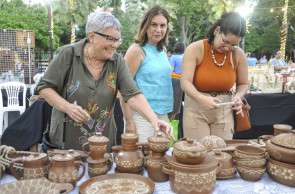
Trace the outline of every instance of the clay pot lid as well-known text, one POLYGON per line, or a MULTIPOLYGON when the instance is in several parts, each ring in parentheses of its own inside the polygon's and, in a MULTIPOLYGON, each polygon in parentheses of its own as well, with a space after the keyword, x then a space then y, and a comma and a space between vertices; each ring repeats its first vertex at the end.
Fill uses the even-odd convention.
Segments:
POLYGON ((110 140, 106 137, 101 134, 103 133, 96 133, 96 134, 88 138, 88 142, 104 143, 108 143, 109 141, 110 140))
POLYGON ((292 126, 284 124, 276 124, 272 126, 274 127, 273 128, 281 130, 292 130, 292 126))
POLYGON ((167 156, 167 161, 169 165, 177 166, 181 168, 188 169, 199 169, 211 167, 217 165, 218 165, 218 160, 215 158, 207 154, 203 162, 199 164, 185 164, 181 163, 176 160, 175 156, 171 155, 173 156, 167 156))
POLYGON ((211 135, 203 137, 200 141, 208 150, 217 149, 225 148, 226 146, 226 142, 220 137, 214 135, 211 135))
POLYGON ((289 134, 281 134, 270 139, 271 143, 288 148, 295 149, 295 134, 291 133, 287 133, 289 134))
POLYGON ((215 150, 208 153, 208 154, 213 157, 214 157, 219 160, 225 160, 232 159, 232 155, 228 153, 222 152, 220 151, 222 150, 215 150))
POLYGON ((72 149, 69 149, 68 152, 70 154, 74 157, 76 158, 77 157, 81 157, 81 154, 78 152, 72 149))
POLYGON ((61 162, 70 161, 74 159, 74 157, 72 155, 64 153, 60 154, 58 154, 52 157, 52 160, 57 161, 63 161, 61 162))
POLYGON ((138 139, 139 138, 138 134, 134 133, 123 133, 121 136, 122 139, 133 140, 138 139))
POLYGON ((33 154, 32 154, 26 157, 25 160, 28 161, 33 161, 42 159, 48 156, 47 155, 46 153, 35 153, 33 154))
POLYGON ((172 141, 167 137, 162 136, 162 133, 157 133, 157 136, 150 137, 148 138, 148 142, 159 143, 169 143, 172 141))
POLYGON ((187 141, 180 141, 175 143, 174 145, 174 149, 178 149, 180 151, 185 151, 185 152, 187 151, 192 152, 190 151, 197 152, 206 150, 206 148, 203 144, 192 139, 187 139, 187 141))

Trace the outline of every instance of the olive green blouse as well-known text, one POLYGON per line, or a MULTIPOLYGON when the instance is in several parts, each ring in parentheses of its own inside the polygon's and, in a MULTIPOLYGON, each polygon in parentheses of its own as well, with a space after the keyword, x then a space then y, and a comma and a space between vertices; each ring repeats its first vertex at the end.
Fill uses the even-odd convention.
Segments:
POLYGON ((65 98, 65 92, 67 92, 67 100, 71 103, 76 102, 80 106, 90 115, 91 119, 82 123, 77 123, 68 116, 67 117, 65 136, 65 144, 63 144, 64 113, 54 108, 52 111, 51 123, 49 136, 50 142, 64 147, 64 149, 72 149, 81 150, 83 143, 87 142, 88 138, 98 132, 102 132, 102 134, 110 139, 108 146, 108 152, 112 146, 116 144, 116 133, 117 131, 112 112, 117 96, 118 89, 123 96, 125 103, 131 97, 142 92, 133 80, 122 56, 115 52, 111 59, 105 61, 100 78, 96 82, 86 66, 83 57, 83 48, 87 40, 86 38, 74 44, 74 55, 72 67, 70 65, 72 53, 72 49, 70 45, 63 46, 57 50, 57 54, 50 64, 45 74, 39 82, 35 90, 39 93, 40 89, 51 88, 65 98), (70 71, 67 85, 65 90, 63 85, 67 71, 70 67, 70 71))

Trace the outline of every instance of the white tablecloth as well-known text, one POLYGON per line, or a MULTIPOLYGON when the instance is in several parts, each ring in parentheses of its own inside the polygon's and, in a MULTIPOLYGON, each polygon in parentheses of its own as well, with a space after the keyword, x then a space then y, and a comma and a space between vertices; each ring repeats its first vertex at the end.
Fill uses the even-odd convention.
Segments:
MULTIPOLYGON (((217 180, 215 189, 213 194, 238 194, 236 193, 243 194, 295 194, 295 188, 293 187, 286 186, 282 184, 278 183, 273 180, 265 173, 261 180, 254 182, 245 181, 239 177, 239 174, 237 173, 236 177, 226 180, 217 180)), ((171 194, 175 193, 170 189, 169 181, 160 183, 155 182, 155 189, 154 194, 171 194)), ((90 178, 89 177, 86 169, 84 177, 79 181, 78 181, 74 190, 69 193, 71 194, 78 194, 79 192, 78 187, 85 181, 90 178)), ((8 183, 16 181, 16 179, 11 175, 7 174, 1 179, 1 184, 8 183)), ((111 169, 108 174, 114 173, 115 163, 111 169)), ((167 153, 167 155, 171 155, 172 150, 170 149, 167 153)), ((148 177, 146 169, 144 172, 144 176, 148 177)), ((82 170, 80 168, 80 173, 82 170)))

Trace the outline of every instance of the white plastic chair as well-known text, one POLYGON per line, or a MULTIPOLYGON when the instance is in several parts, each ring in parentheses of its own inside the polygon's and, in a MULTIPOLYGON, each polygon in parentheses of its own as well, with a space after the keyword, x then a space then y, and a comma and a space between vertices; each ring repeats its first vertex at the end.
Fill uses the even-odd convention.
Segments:
POLYGON ((2 94, 0 91, 1 95, 0 106, 0 134, 1 136, 4 131, 4 129, 8 127, 8 112, 11 111, 19 111, 21 115, 25 111, 26 107, 26 91, 27 89, 25 84, 20 82, 6 82, 1 84, 0 85, 0 90, 4 89, 6 90, 7 98, 7 107, 4 107, 3 105, 2 98, 2 94), (19 96, 20 91, 23 91, 22 100, 23 98, 23 104, 24 105, 20 106, 18 95, 19 96), (4 121, 4 128, 3 125, 3 119, 4 121), (3 118, 4 116, 4 120, 3 118))

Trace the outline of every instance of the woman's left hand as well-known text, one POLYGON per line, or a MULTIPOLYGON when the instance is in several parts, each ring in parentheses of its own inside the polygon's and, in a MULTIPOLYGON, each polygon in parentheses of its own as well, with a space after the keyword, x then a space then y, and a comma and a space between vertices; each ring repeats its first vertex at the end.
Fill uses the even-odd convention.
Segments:
POLYGON ((243 103, 240 97, 238 96, 234 96, 233 102, 234 100, 235 103, 233 109, 234 110, 235 110, 237 115, 240 114, 241 114, 242 117, 244 117, 242 110, 242 107, 243 103))
POLYGON ((173 134, 173 127, 171 125, 164 121, 160 120, 158 120, 157 125, 155 128, 156 133, 157 131, 161 131, 168 135, 170 137, 175 141, 175 138, 173 134))

